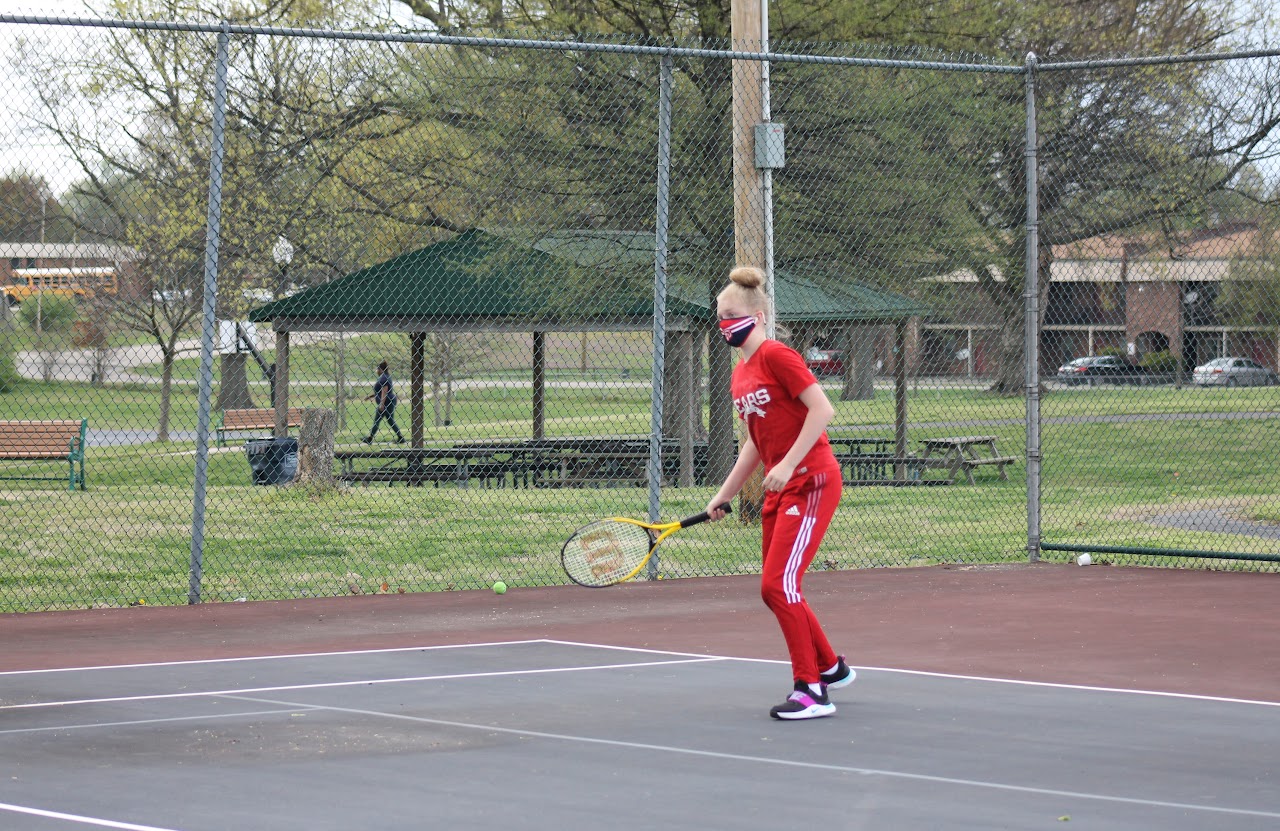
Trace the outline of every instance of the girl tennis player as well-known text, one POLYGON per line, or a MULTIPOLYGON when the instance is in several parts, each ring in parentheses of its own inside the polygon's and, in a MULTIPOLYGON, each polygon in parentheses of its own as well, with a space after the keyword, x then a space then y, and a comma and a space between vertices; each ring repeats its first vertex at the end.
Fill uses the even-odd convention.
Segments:
POLYGON ((716 298, 720 330, 728 344, 741 350, 742 358, 733 371, 731 388, 735 409, 749 432, 735 464, 706 509, 713 521, 727 515, 720 506, 734 497, 757 467, 763 463, 765 492, 761 518, 763 563, 761 595, 779 622, 791 660, 795 687, 785 701, 770 710, 772 718, 791 720, 829 716, 836 711, 826 691, 851 684, 856 674, 833 650, 801 591, 802 576, 814 557, 841 497, 842 475, 824 432, 835 411, 823 391, 797 351, 765 335, 765 320, 773 312, 763 288, 764 274, 759 268, 739 267, 730 272, 730 283, 716 298))

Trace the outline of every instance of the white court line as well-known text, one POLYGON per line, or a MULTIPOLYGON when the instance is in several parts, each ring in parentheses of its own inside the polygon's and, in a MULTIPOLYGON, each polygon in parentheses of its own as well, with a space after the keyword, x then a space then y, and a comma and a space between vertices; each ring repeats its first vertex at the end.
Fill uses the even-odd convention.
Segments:
MULTIPOLYGON (((0 671, 1 676, 158 667, 172 667, 226 663, 365 655, 472 648, 549 644, 712 660, 724 660, 781 665, 789 664, 786 660, 739 657, 622 646, 554 639, 529 639, 512 641, 406 647, 250 656, 230 658, 185 660, 163 662, 6 671, 0 671)), ((1256 700, 1152 690, 1141 690, 946 673, 886 667, 851 665, 856 670, 1039 687, 1162 697, 1192 700, 1280 707, 1280 701, 1256 700)), ((65 703, 88 703, 74 701, 65 703)))
POLYGON ((0 671, 0 676, 13 675, 32 675, 105 670, 214 664, 337 656, 366 655, 416 651, 426 651, 520 645, 550 642, 543 639, 513 641, 402 647, 304 653, 292 653, 205 659, 197 659, 110 665, 101 665, 23 670, 0 671))
POLYGON ((0 803, 0 811, 32 815, 51 819, 66 820, 92 826, 119 829, 126 831, 176 831, 171 829, 103 819, 4 803, 0 803))
MULTIPOLYGON (((955 674, 927 671, 857 665, 850 664, 852 668, 858 671, 878 672, 960 680, 1084 691, 1174 698, 1201 701, 1258 705, 1272 707, 1280 707, 1280 701, 1256 700, 1173 692, 1083 685, 955 674)), ((691 653, 549 639, 542 642, 572 646, 687 657, 714 657, 701 653, 691 653)), ((790 661, 771 659, 746 658, 730 656, 713 656, 724 660, 789 665, 790 661)))
MULTIPOLYGON (((1280 812, 1233 808, 1108 795, 914 773, 899 771, 793 760, 774 757, 729 753, 674 746, 650 744, 572 735, 428 718, 411 715, 323 705, 315 708, 354 715, 371 716, 441 726, 452 727, 585 744, 600 745, 635 750, 653 751, 731 761, 736 761, 841 773, 851 773, 889 778, 1021 793, 1179 810, 1280 819, 1280 812)), ((244 700, 283 707, 304 706, 294 702, 236 696, 244 700)))
POLYGON ((317 709, 310 706, 301 708, 293 707, 285 709, 266 710, 216 714, 201 714, 186 716, 102 722, 63 724, 30 728, 0 729, 0 736, 29 733, 48 732, 61 732, 87 729, 127 727, 200 721, 225 720, 246 717, 292 714, 296 712, 317 709))
POLYGON ((561 673, 708 662, 728 660, 724 658, 702 656, 696 659, 688 659, 587 666, 445 674, 406 677, 376 678, 306 684, 278 685, 264 687, 134 695, 0 705, 0 712, 6 711, 79 705, 222 696, 233 696, 241 694, 319 689, 473 678, 491 678, 507 676, 561 673))

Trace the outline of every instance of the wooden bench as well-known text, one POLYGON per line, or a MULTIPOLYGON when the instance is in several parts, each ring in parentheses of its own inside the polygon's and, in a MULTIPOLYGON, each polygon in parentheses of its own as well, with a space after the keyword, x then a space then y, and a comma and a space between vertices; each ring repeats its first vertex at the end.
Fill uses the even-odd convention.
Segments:
MULTIPOLYGON (((251 409, 230 409, 222 412, 215 429, 217 446, 225 446, 227 433, 244 432, 259 430, 274 430, 275 424, 275 408, 255 408, 251 409)), ((290 407, 288 411, 286 423, 287 427, 301 427, 303 408, 290 407)))
POLYGON ((0 420, 0 460, 27 461, 66 461, 69 467, 68 476, 29 476, 25 475, 0 477, 8 479, 61 481, 65 478, 73 492, 78 484, 81 490, 85 490, 85 475, 84 471, 87 419, 67 420, 0 420))
POLYGON ((942 437, 922 440, 924 452, 921 458, 930 466, 948 468, 953 481, 962 470, 969 484, 975 484, 973 472, 976 467, 996 464, 1000 479, 1007 481, 1006 465, 1018 462, 1018 457, 1000 455, 996 447, 996 435, 973 436, 942 437), (939 450, 941 455, 933 456, 939 450), (979 450, 985 451, 985 456, 979 450))

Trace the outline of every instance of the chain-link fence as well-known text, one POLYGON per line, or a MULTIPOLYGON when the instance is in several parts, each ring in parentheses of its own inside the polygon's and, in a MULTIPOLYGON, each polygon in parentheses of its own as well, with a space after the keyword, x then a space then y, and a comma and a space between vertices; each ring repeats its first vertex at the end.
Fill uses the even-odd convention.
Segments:
MULTIPOLYGON (((0 17, 9 57, 0 225, 3 339, 0 350, 0 610, 438 590, 562 583, 558 549, 571 529, 600 516, 673 517, 701 510, 733 463, 739 434, 727 389, 734 355, 714 338, 715 297, 735 262, 767 269, 779 336, 802 353, 837 410, 829 434, 849 485, 814 569, 1017 561, 1040 556, 1227 568, 1271 568, 1280 550, 1278 387, 1280 308, 1276 55, 1014 66, 773 45, 769 53, 619 42, 563 42, 162 23, 78 23, 0 17)), ((732 520, 687 531, 660 553, 662 578, 759 571, 751 486, 732 520)))

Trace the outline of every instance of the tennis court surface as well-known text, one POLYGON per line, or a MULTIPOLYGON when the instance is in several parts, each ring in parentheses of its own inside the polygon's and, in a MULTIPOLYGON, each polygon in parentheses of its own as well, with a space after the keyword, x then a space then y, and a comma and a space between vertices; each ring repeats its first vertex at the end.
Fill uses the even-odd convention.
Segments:
POLYGON ((1274 625, 1275 575, 1038 565, 816 573, 805 578, 808 597, 860 678, 834 694, 836 716, 799 723, 773 722, 766 713, 791 686, 781 638, 750 577, 686 580, 603 589, 517 587, 502 597, 476 592, 0 616, 0 828, 27 831, 102 827, 128 829, 679 828, 1020 829, 1269 829, 1280 827, 1280 638, 1274 625))

